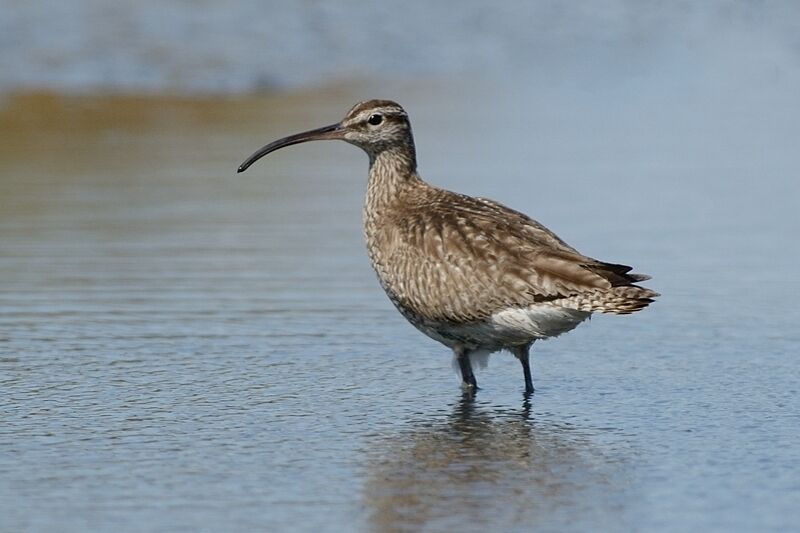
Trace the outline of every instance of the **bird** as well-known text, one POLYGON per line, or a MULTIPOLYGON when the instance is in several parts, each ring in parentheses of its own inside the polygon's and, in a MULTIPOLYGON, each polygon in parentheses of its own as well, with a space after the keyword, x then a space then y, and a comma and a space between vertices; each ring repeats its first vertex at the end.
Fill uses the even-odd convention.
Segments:
POLYGON ((408 114, 396 101, 375 99, 356 103, 340 122, 285 137, 261 147, 238 167, 239 174, 266 155, 285 147, 314 140, 343 140, 362 149, 369 157, 369 170, 363 212, 363 228, 369 260, 385 293, 400 313, 421 332, 453 350, 453 366, 460 370, 463 390, 473 392, 478 389, 473 366, 485 366, 490 354, 503 350, 510 351, 522 364, 526 395, 535 392, 530 365, 530 350, 535 341, 556 337, 575 328, 596 312, 624 315, 646 308, 660 294, 637 284, 651 277, 633 272, 630 266, 600 261, 581 254, 545 226, 525 214, 490 199, 468 196, 433 186, 422 179, 417 170, 416 149, 408 114))

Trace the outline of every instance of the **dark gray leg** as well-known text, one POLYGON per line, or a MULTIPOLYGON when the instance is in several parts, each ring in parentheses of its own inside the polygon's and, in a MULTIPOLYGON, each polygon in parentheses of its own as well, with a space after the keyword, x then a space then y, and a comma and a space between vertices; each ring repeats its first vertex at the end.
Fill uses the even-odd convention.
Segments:
POLYGON ((531 344, 526 345, 514 348, 513 353, 520 361, 523 367, 525 383, 525 390, 526 394, 530 394, 534 392, 532 377, 529 359, 529 352, 531 344))
POLYGON ((454 353, 457 359, 462 377, 462 386, 468 389, 477 390, 478 388, 476 380, 472 369, 471 364, 467 350, 462 348, 455 348, 454 353))

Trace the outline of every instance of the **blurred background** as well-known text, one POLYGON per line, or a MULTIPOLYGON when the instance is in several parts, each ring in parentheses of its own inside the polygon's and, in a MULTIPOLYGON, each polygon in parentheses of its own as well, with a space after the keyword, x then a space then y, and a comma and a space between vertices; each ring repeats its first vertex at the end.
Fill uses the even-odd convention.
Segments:
POLYGON ((389 81, 428 77, 449 79, 456 75, 502 77, 508 81, 574 79, 577 74, 612 80, 637 78, 670 69, 671 77, 689 78, 714 65, 719 69, 746 67, 741 75, 759 74, 773 80, 792 75, 798 52, 797 9, 792 2, 713 1, 704 3, 607 0, 596 2, 508 2, 495 6, 472 0, 463 1, 458 8, 414 2, 346 2, 335 5, 310 0, 288 3, 239 0, 223 6, 214 2, 101 2, 74 0, 67 2, 2 2, 2 90, 44 89, 59 92, 99 92, 195 94, 234 94, 321 85, 356 79, 389 81))
POLYGON ((702 2, 607 0, 587 2, 360 2, 0 0, 0 429, 0 531, 171 530, 417 531, 470 530, 545 531, 627 530, 782 531, 800 528, 798 346, 800 159, 800 4, 791 1, 717 0, 702 2), (435 185, 499 200, 538 219, 588 256, 634 265, 664 297, 644 312, 627 318, 599 316, 569 335, 534 347, 535 398, 524 400, 518 363, 498 354, 478 379, 483 389, 472 401, 461 397, 446 349, 412 330, 386 300, 368 265, 359 229, 367 166, 365 154, 343 143, 317 143, 281 150, 238 177, 234 169, 253 151, 275 138, 337 121, 357 100, 386 97, 402 103, 412 119, 422 177, 435 185))

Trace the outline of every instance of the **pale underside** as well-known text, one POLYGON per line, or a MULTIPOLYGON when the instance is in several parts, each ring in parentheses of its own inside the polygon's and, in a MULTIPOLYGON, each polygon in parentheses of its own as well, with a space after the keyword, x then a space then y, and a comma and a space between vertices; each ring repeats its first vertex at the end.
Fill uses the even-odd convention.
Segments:
POLYGON ((406 315, 410 322, 426 335, 453 349, 463 348, 470 354, 473 364, 477 363, 481 367, 485 366, 489 355, 500 350, 531 344, 536 340, 556 337, 573 329, 591 316, 589 312, 559 307, 549 304, 538 304, 523 308, 510 308, 493 314, 488 319, 466 324, 435 323, 406 315))

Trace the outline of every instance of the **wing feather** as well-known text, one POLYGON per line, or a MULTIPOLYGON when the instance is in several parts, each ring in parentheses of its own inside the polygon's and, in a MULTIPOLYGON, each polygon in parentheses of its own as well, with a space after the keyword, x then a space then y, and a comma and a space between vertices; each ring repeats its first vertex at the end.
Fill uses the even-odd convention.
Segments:
POLYGON ((431 319, 459 323, 483 319, 498 311, 512 307, 525 307, 536 303, 573 297, 580 294, 629 285, 648 277, 629 273, 632 267, 598 261, 581 254, 544 226, 523 214, 490 200, 465 196, 438 189, 436 195, 426 194, 423 202, 408 201, 388 226, 386 262, 382 267, 396 299, 409 310, 431 319), (401 283, 392 283, 391 280, 405 280, 401 283))

